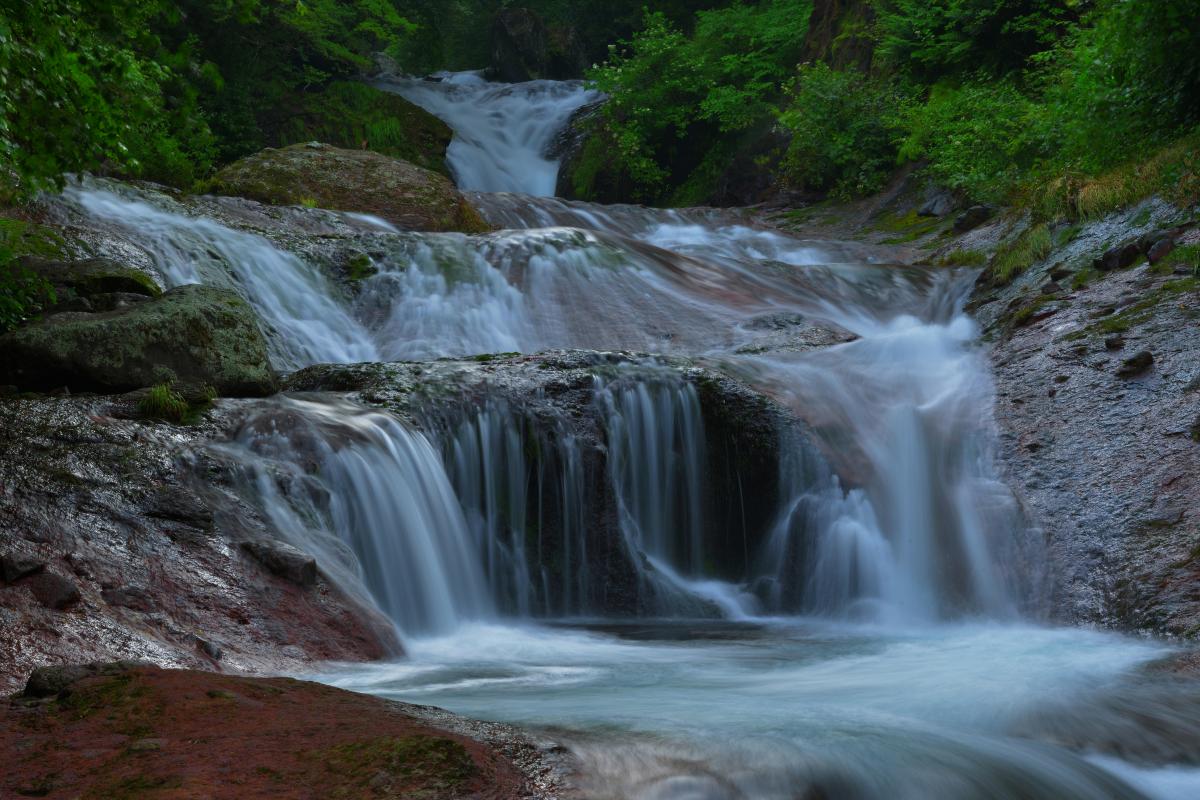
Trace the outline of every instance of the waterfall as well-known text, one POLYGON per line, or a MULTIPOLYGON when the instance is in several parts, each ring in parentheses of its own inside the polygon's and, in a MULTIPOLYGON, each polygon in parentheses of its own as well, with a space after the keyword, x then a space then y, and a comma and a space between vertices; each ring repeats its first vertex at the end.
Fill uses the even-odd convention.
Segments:
POLYGON ((379 88, 396 93, 444 120, 455 131, 446 159, 460 188, 473 191, 516 192, 538 196, 549 196, 555 193, 559 164, 549 153, 555 136, 563 129, 577 110, 601 97, 580 82, 535 81, 517 85, 489 83, 477 73, 445 73, 426 79, 389 78, 376 82, 379 88))
MULTIPOLYGON (((810 432, 782 457, 779 518, 741 586, 721 582, 706 548, 708 504, 735 500, 712 497, 702 416, 694 387, 662 372, 599 376, 592 409, 604 437, 603 459, 563 426, 536 424, 498 397, 485 397, 468 413, 433 420, 426 426, 446 467, 434 469, 416 434, 382 418, 356 416, 372 447, 330 448, 320 476, 329 499, 321 523, 363 561, 359 580, 407 628, 442 629, 455 614, 586 615, 613 608, 623 613, 742 616, 760 602, 773 611, 921 621, 1012 614, 1016 592, 1005 567, 1021 521, 1015 502, 992 467, 991 384, 973 323, 960 309, 972 275, 888 264, 865 245, 796 240, 730 212, 607 207, 513 194, 475 195, 484 215, 513 229, 479 236, 372 231, 371 258, 378 271, 349 290, 337 285, 315 264, 259 236, 200 216, 159 192, 96 183, 70 189, 60 202, 89 223, 101 223, 152 255, 169 286, 198 281, 231 287, 248 299, 261 316, 277 367, 287 369, 325 361, 412 360, 558 348, 620 349, 708 360, 790 407, 810 432), (431 469, 442 482, 412 491, 454 499, 455 512, 401 497, 431 469), (443 565, 388 588, 393 560, 443 565), (430 530, 394 544, 381 531, 412 531, 423 524, 454 533, 433 552, 430 530), (840 344, 814 349, 804 336, 814 324, 840 344)), ((466 186, 547 191, 555 165, 541 156, 548 139, 589 96, 581 86, 539 83, 500 88, 468 75, 434 81, 396 81, 393 86, 449 120, 459 133, 450 161, 466 186)))
POLYGON ((356 321, 338 300, 339 292, 317 267, 292 254, 279 249, 260 236, 231 229, 212 220, 188 215, 160 194, 154 198, 166 208, 149 203, 146 194, 129 196, 104 188, 74 186, 65 191, 64 200, 90 218, 116 227, 153 259, 168 288, 186 284, 203 283, 233 289, 250 302, 265 327, 273 361, 278 368, 291 369, 319 362, 353 362, 378 360, 380 354, 363 326, 356 321))
POLYGON ((437 451, 421 433, 411 430, 387 413, 371 411, 341 400, 310 398, 279 398, 251 417, 231 443, 217 448, 237 461, 246 473, 244 484, 280 536, 302 550, 317 555, 320 565, 338 584, 377 604, 408 635, 448 632, 464 620, 491 616, 495 612, 477 556, 477 545, 437 451))

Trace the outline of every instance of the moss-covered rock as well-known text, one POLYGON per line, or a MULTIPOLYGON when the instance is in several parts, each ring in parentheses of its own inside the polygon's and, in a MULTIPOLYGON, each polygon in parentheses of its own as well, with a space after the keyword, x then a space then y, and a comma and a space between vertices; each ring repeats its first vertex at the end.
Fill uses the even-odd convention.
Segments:
POLYGON ((267 358, 267 347, 250 306, 234 293, 211 287, 192 285, 174 289, 153 300, 101 314, 73 313, 56 314, 0 337, 0 383, 10 383, 27 390, 44 390, 67 385, 71 390, 126 391, 173 381, 209 384, 224 396, 261 396, 275 392, 277 381, 267 358))
POLYGON ((210 187, 219 194, 239 196, 279 205, 304 205, 377 215, 404 229, 423 231, 456 231, 472 233, 490 230, 487 225, 448 178, 416 165, 367 150, 347 150, 315 142, 278 149, 267 149, 227 167, 215 176, 210 187))
POLYGON ((366 147, 375 152, 404 160, 433 171, 448 175, 445 154, 452 137, 452 130, 438 118, 400 96, 359 82, 340 81, 332 83, 320 91, 302 93, 281 105, 287 112, 275 129, 273 144, 281 147, 315 140, 350 149, 366 147))
POLYGON ((152 297, 161 295, 162 291, 153 278, 141 271, 108 258, 97 258, 74 261, 57 261, 28 257, 20 260, 21 265, 52 285, 60 296, 68 293, 84 297, 102 294, 119 293, 137 294, 152 297))

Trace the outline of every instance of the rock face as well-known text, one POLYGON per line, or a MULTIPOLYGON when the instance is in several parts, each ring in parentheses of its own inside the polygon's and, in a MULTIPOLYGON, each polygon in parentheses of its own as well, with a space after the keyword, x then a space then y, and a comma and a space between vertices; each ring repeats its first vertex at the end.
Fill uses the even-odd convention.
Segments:
POLYGON ((273 531, 256 511, 233 496, 227 475, 195 462, 209 440, 222 438, 246 401, 221 401, 196 425, 179 427, 130 419, 135 411, 127 398, 0 398, 0 632, 0 696, 33 668, 42 664, 135 658, 163 665, 214 668, 213 652, 219 653, 221 668, 243 671, 296 671, 315 659, 373 659, 400 652, 392 625, 330 585, 314 567, 301 565, 296 577, 280 574, 242 551, 241 542, 258 542, 274 552, 273 531), (219 648, 203 650, 200 640, 219 648))
POLYGON ((536 13, 526 8, 505 8, 497 12, 492 26, 492 73, 498 81, 515 83, 539 79, 565 80, 582 78, 588 66, 587 56, 582 43, 573 29, 562 27, 548 28, 536 13))
POLYGON ((348 150, 314 142, 278 149, 267 149, 228 166, 214 177, 211 187, 216 193, 253 199, 272 204, 317 206, 328 209, 366 213, 378 216, 404 229, 422 231, 482 232, 490 229, 448 178, 405 161, 365 150, 348 150))
POLYGON ((268 361, 266 345, 250 306, 233 293, 210 287, 191 285, 175 288, 154 300, 102 313, 60 313, 0 337, 0 383, 10 383, 26 390, 46 390, 67 385, 72 391, 127 391, 170 381, 208 384, 224 396, 260 396, 275 392, 276 380, 268 361))
MULTIPOLYGON (((321 365, 299 371, 290 377, 287 390, 352 392, 354 399, 392 411, 439 442, 449 441, 482 414, 500 409, 505 430, 520 430, 530 453, 521 471, 551 478, 528 494, 527 520, 541 520, 538 534, 548 560, 530 566, 531 572, 544 571, 550 599, 571 596, 590 612, 624 616, 655 613, 664 598, 639 579, 646 568, 633 563, 622 528, 608 457, 611 450, 603 407, 597 403, 597 381, 641 380, 647 358, 628 353, 561 351, 530 356, 502 355, 414 364, 321 365), (556 495, 567 462, 577 458, 582 489, 583 541, 567 542, 573 529, 558 511, 562 498, 556 495), (588 553, 588 564, 563 567, 564 553, 588 553), (587 573, 587 585, 582 587, 560 585, 566 576, 587 573)), ((780 448, 799 423, 780 405, 721 374, 683 361, 655 360, 656 379, 695 387, 705 435, 703 534, 706 562, 717 566, 719 577, 744 581, 754 576, 753 558, 772 529, 778 507, 780 448)), ((712 611, 698 606, 694 614, 712 611)))
POLYGON ((997 295, 985 299, 978 312, 992 337, 1002 458, 1008 482, 1018 493, 1048 546, 1049 614, 1065 622, 1094 622, 1195 637, 1200 630, 1200 508, 1195 501, 1200 485, 1200 384, 1195 358, 1200 345, 1197 304, 1200 286, 1194 278, 1147 264, 1123 269, 1125 243, 1145 239, 1144 228, 1172 224, 1176 212, 1152 204, 1080 226, 1068 244, 1059 247, 997 295), (1023 326, 1007 326, 1002 310, 1029 301, 1053 272, 1062 276, 1058 283, 1071 286, 1023 326), (1113 254, 1111 268, 1084 285, 1066 278, 1113 254))
POLYGON ((529 740, 504 726, 492 726, 481 739, 446 729, 465 727, 456 720, 431 720, 424 709, 296 680, 235 677, 123 662, 49 668, 33 672, 23 696, 0 703, 0 751, 7 755, 0 779, 0 795, 111 798, 156 795, 195 798, 303 797, 342 798, 423 798, 435 800, 469 797, 491 800, 546 797, 546 758, 529 740), (525 764, 526 774, 513 761, 525 764))

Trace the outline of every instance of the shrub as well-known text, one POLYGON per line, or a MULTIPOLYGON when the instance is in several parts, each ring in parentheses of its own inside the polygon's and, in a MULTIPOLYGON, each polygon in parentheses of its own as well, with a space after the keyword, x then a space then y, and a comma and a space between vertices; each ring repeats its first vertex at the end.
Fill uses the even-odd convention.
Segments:
POLYGON ((828 191, 837 198, 846 199, 876 191, 882 187, 896 162, 897 111, 900 105, 898 93, 888 85, 854 70, 836 71, 822 63, 802 66, 789 94, 790 103, 779 116, 779 123, 790 132, 792 138, 785 159, 785 168, 790 180, 803 188, 828 191))
POLYGON ((1000 202, 1043 154, 1044 146, 1036 134, 1039 106, 1006 81, 986 82, 981 78, 958 87, 934 86, 926 102, 906 104, 902 122, 906 135, 899 152, 902 160, 928 159, 927 173, 939 184, 962 192, 978 202, 1000 202))
POLYGON ((51 305, 56 301, 54 289, 42 278, 11 260, 6 260, 4 253, 0 251, 0 334, 16 327, 46 306, 51 305))

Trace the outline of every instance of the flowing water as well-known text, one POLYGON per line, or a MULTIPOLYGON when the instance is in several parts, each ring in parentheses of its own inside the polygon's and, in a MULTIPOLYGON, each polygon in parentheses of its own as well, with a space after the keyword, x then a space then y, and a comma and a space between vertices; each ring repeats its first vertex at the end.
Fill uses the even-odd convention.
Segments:
POLYGON ((430 409, 421 430, 336 397, 301 396, 264 401, 222 450, 241 470, 243 488, 285 539, 316 554, 328 575, 390 616, 405 637, 408 656, 395 663, 332 668, 322 679, 345 686, 546 730, 579 757, 581 790, 595 798, 1200 798, 1200 699, 1196 687, 1144 669, 1171 652, 1165 645, 1082 630, 1038 628, 1040 554, 995 466, 991 378, 975 324, 962 310, 972 274, 889 265, 886 253, 845 243, 799 240, 757 227, 735 213, 592 206, 550 198, 558 165, 546 150, 573 111, 597 99, 578 84, 500 86, 467 74, 434 80, 390 80, 387 86, 444 118, 455 130, 450 167, 484 215, 504 230, 481 236, 401 233, 378 224, 369 235, 376 274, 348 293, 314 265, 257 235, 198 216, 160 195, 93 183, 75 187, 60 200, 62 214, 115 229, 152 256, 168 283, 210 282, 240 291, 262 316, 277 367, 288 369, 324 361, 412 360, 553 348, 624 349, 698 359, 768 393, 803 419, 807 433, 785 439, 773 525, 736 579, 705 543, 708 509, 736 498, 714 495, 703 411, 694 383, 652 360, 596 374, 587 413, 597 419, 607 461, 597 474, 568 414, 547 424, 498 396, 430 409), (632 576, 633 618, 603 619, 606 568, 615 559, 632 576), (600 495, 613 497, 612 541, 597 542, 600 495))

